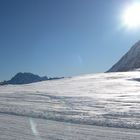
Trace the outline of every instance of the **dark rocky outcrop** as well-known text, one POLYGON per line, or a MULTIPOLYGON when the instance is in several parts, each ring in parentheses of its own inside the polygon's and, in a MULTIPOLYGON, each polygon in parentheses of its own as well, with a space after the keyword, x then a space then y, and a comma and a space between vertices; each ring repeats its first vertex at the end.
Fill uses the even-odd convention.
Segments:
POLYGON ((22 73, 21 72, 17 73, 12 79, 11 77, 11 80, 0 82, 0 85, 4 85, 11 84, 15 85, 18 84, 27 84, 37 82, 49 80, 55 80, 65 78, 63 77, 56 77, 48 78, 47 76, 41 77, 37 75, 30 73, 26 73, 28 72, 22 73))
POLYGON ((31 83, 36 82, 47 80, 48 80, 48 77, 44 76, 46 77, 41 77, 37 75, 30 73, 20 73, 22 72, 18 73, 12 78, 10 79, 12 80, 5 81, 0 83, 0 85, 11 84, 27 84, 31 83))

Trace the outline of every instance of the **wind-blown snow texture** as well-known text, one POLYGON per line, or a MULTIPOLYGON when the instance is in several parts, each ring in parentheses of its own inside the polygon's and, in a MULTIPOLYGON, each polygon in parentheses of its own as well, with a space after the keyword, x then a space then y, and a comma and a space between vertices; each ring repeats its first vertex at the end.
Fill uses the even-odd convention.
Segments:
MULTIPOLYGON (((132 129, 140 129, 140 84, 137 80, 140 76, 140 72, 136 72, 113 73, 108 73, 88 75, 75 77, 52 81, 46 81, 32 84, 24 85, 10 85, 0 86, 0 137, 7 137, 3 134, 10 130, 9 126, 13 127, 17 130, 13 132, 14 128, 10 133, 14 134, 24 130, 24 131, 30 129, 37 140, 43 140, 39 137, 39 133, 37 128, 39 124, 40 133, 42 133, 42 138, 45 134, 45 130, 41 127, 46 127, 46 131, 49 132, 49 126, 53 125, 53 129, 62 135, 61 129, 56 127, 57 123, 65 128, 69 127, 72 122, 72 129, 79 129, 75 132, 79 133, 79 136, 75 137, 75 139, 93 139, 93 134, 95 139, 101 140, 103 136, 104 137, 108 135, 106 140, 111 139, 119 139, 122 135, 122 139, 128 139, 127 134, 123 137, 122 130, 128 128, 132 128, 127 130, 130 135, 132 129), (26 129, 22 129, 19 124, 25 123, 27 121, 20 121, 28 118, 28 122, 31 127, 22 125, 26 129), (101 137, 97 139, 96 133, 91 133, 96 129, 95 125, 98 126, 105 126, 97 128, 97 136, 100 132, 101 137), (120 135, 111 137, 112 129, 117 133, 119 129, 120 135), (6 130, 4 124, 8 126, 8 130, 6 130), (107 133, 106 126, 110 126, 107 133), (82 126, 85 130, 85 134, 81 128, 82 126), (48 124, 45 123, 52 123, 48 124)), ((138 133, 131 133, 132 137, 128 138, 137 140, 140 136, 138 133)), ((67 130, 63 129, 64 133, 62 139, 68 139, 68 137, 64 136, 67 130)), ((61 135, 57 134, 54 139, 56 139, 61 135)), ((70 131, 68 135, 73 136, 70 131)), ((44 136, 44 139, 50 139, 44 136)), ((5 138, 10 140, 10 137, 5 138)))
POLYGON ((0 113, 5 114, 23 116, 53 120, 76 123, 102 126, 106 126, 127 128, 131 128, 140 129, 140 82, 133 80, 140 77, 140 72, 125 72, 123 73, 111 73, 99 74, 87 75, 79 77, 69 78, 53 81, 46 81, 32 84, 15 86, 17 85, 8 85, 0 87, 0 113))

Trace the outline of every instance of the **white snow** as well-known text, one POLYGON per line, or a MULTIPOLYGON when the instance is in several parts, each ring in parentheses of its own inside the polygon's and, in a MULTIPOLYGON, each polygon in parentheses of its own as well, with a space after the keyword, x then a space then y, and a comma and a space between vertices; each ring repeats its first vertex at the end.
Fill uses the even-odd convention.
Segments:
POLYGON ((133 79, 140 78, 140 72, 136 71, 132 72, 110 73, 95 74, 80 76, 58 80, 41 82, 32 84, 24 85, 12 85, 0 86, 0 139, 4 140, 5 135, 5 131, 9 131, 11 138, 9 136, 5 139, 11 140, 12 139, 20 139, 15 136, 18 135, 19 137, 22 132, 26 134, 21 139, 35 139, 39 140, 46 139, 56 139, 60 140, 65 139, 94 139, 100 140, 104 139, 106 140, 111 139, 115 140, 120 139, 124 139, 129 140, 134 139, 138 140, 140 136, 139 132, 140 126, 140 82, 133 79), (74 134, 73 129, 77 129, 75 131, 76 134, 74 134), (127 130, 126 134, 122 132, 127 130), (12 128, 7 128, 8 125, 12 128), (18 125, 23 125, 23 129, 22 127, 18 125))
POLYGON ((71 123, 61 122, 57 121, 53 121, 42 119, 31 118, 13 115, 10 115, 0 114, 0 140, 139 140, 140 138, 140 130, 127 129, 121 128, 122 129, 114 128, 104 127, 88 125, 75 124, 71 123))
POLYGON ((138 68, 140 68, 140 54, 139 56, 140 52, 140 41, 139 41, 133 45, 130 49, 117 63, 113 65, 111 69, 108 71, 111 72, 126 71, 134 70, 138 68))

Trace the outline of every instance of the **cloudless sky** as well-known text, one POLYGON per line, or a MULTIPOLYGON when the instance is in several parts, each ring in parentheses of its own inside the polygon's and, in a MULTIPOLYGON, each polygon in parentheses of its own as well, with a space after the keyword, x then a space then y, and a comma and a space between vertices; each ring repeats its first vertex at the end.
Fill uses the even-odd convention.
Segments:
POLYGON ((30 72, 41 75, 54 76, 70 76, 91 73, 103 72, 109 69, 124 53, 128 51, 131 46, 140 39, 140 29, 136 29, 132 30, 122 27, 122 23, 121 14, 126 5, 132 2, 132 0, 0 0, 0 80, 7 80, 9 79, 18 72, 30 72))

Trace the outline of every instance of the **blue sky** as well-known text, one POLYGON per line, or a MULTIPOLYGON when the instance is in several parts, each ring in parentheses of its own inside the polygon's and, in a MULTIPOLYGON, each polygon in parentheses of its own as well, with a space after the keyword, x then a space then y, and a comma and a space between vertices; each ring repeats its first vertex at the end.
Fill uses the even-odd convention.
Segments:
POLYGON ((41 75, 54 76, 70 76, 91 73, 103 72, 109 69, 134 43, 140 39, 140 30, 136 29, 132 30, 122 27, 121 15, 123 10, 126 5, 132 2, 132 0, 0 0, 0 80, 8 79, 18 72, 30 72, 41 75))

